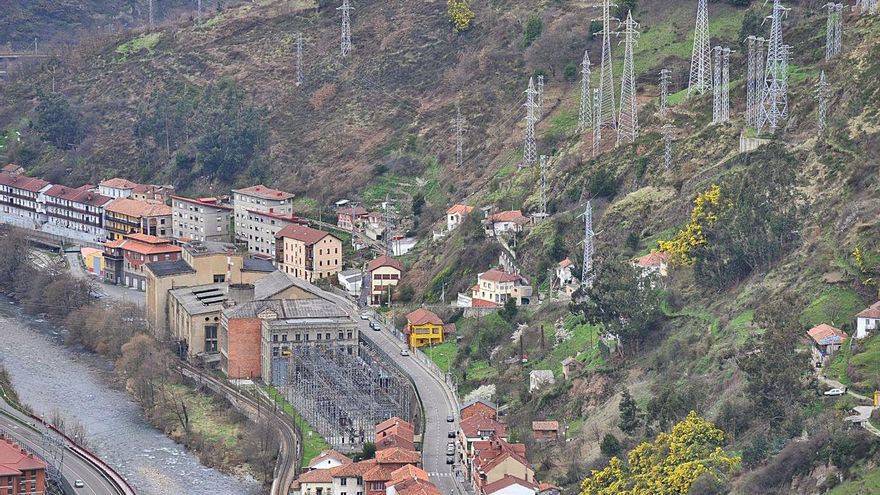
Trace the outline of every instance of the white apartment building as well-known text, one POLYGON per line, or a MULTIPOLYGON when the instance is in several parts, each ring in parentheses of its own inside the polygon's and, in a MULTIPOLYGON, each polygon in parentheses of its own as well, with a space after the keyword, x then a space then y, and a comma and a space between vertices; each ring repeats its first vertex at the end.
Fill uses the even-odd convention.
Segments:
POLYGON ((253 254, 259 254, 270 257, 274 256, 274 250, 261 253, 256 251, 257 245, 251 250, 249 235, 253 235, 254 232, 264 230, 264 226, 260 226, 250 212, 267 213, 289 217, 293 215, 293 202, 294 194, 269 188, 264 185, 256 185, 246 188, 232 190, 234 215, 233 220, 236 241, 248 244, 248 250, 253 254))

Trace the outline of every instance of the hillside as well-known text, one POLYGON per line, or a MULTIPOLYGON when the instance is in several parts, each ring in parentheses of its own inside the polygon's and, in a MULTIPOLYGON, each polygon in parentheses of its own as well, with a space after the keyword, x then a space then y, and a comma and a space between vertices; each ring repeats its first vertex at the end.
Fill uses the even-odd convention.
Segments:
MULTIPOLYGON (((520 168, 523 94, 529 76, 541 72, 547 79, 544 115, 537 128, 539 152, 549 155, 548 188, 550 219, 516 235, 516 264, 538 293, 547 294, 549 269, 567 255, 579 265, 585 199, 592 198, 599 285, 627 315, 598 321, 596 307, 553 301, 474 319, 446 309, 443 316, 456 321, 462 342, 436 349, 436 359, 457 376, 464 394, 494 384, 515 438, 525 440, 540 477, 576 493, 580 480, 609 462, 602 436, 611 432, 627 450, 669 428, 692 410, 717 423, 729 436, 725 448, 742 456, 742 465, 720 493, 821 493, 841 482, 836 493, 854 493, 878 478, 877 441, 863 431, 845 431, 843 418, 856 400, 824 398, 807 365, 805 329, 824 322, 852 332, 853 315, 877 299, 880 273, 880 174, 877 157, 880 150, 880 17, 846 15, 842 57, 824 62, 825 20, 818 2, 796 2, 785 21, 785 41, 795 47, 790 65, 788 118, 767 144, 750 153, 741 153, 745 35, 768 35, 760 21, 768 7, 710 3, 712 42, 733 47, 731 123, 711 125, 712 95, 685 99, 694 5, 666 0, 641 1, 633 14, 643 27, 635 58, 642 134, 635 144, 612 147, 613 137, 605 137, 602 155, 591 159, 590 138, 577 134, 578 86, 570 70, 588 46, 598 80, 599 45, 587 35, 597 10, 581 2, 528 3, 510 0, 475 4, 475 27, 459 35, 450 30, 443 2, 356 2, 353 17, 354 54, 345 60, 338 55, 338 14, 333 4, 266 2, 222 11, 200 27, 184 24, 128 34, 95 46, 81 46, 53 75, 82 126, 77 146, 41 141, 33 126, 39 94, 51 89, 52 65, 19 76, 0 95, 0 123, 6 131, 23 130, 23 144, 12 145, 6 156, 53 180, 79 183, 117 174, 141 180, 170 181, 186 192, 210 193, 258 180, 299 193, 305 213, 326 209, 339 197, 357 198, 374 207, 389 194, 418 221, 419 246, 405 257, 409 304, 436 303, 472 286, 478 273, 495 264, 502 247, 484 235, 475 216, 443 240, 430 241, 445 208, 453 202, 534 212, 539 201, 537 170, 520 168), (673 266, 671 276, 645 292, 626 262, 687 231, 697 197, 706 198, 716 222, 701 217, 705 243, 691 246, 690 262, 673 266), (655 86, 660 67, 674 70, 670 119, 676 127, 672 169, 665 171, 655 86), (822 69, 833 86, 826 136, 817 138, 814 86, 822 69), (531 420, 559 419, 571 441, 547 446, 531 443, 531 420), (463 168, 456 168, 450 121, 457 99, 468 122, 463 168), (294 87, 293 42, 301 30, 305 41, 305 85, 294 87), (634 397, 639 426, 625 432, 618 427, 624 390, 634 397), (528 392, 528 372, 535 369, 552 369, 558 384, 535 393, 528 392), (572 380, 562 380, 561 359, 575 356, 584 366, 572 380), (529 15, 541 17, 541 33, 526 47, 523 31, 529 15), (624 344, 609 338, 603 326, 627 337, 624 344), (419 195, 427 201, 423 209, 409 204, 419 195), (520 344, 529 361, 520 367, 520 344)), ((874 388, 880 346, 872 339, 842 355, 826 373, 867 393, 874 388)), ((614 46, 615 70, 620 73, 622 50, 614 46)))

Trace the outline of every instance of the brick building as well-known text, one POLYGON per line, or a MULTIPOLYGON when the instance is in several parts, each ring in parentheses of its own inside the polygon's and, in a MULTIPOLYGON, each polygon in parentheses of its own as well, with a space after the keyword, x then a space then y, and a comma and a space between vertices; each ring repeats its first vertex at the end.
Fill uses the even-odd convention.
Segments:
POLYGON ((497 420, 497 405, 491 402, 482 399, 478 399, 469 402, 460 408, 460 418, 462 421, 476 415, 480 415, 489 418, 493 420, 497 420))
POLYGON ((107 282, 137 289, 141 291, 146 291, 146 274, 144 268, 147 263, 163 261, 175 261, 179 259, 182 249, 178 246, 172 245, 168 240, 149 235, 137 233, 128 235, 121 239, 104 243, 104 256, 105 264, 104 277, 107 282))
POLYGON ((11 439, 0 433, 0 495, 43 495, 47 493, 45 489, 45 479, 47 464, 33 454, 23 449, 11 439))

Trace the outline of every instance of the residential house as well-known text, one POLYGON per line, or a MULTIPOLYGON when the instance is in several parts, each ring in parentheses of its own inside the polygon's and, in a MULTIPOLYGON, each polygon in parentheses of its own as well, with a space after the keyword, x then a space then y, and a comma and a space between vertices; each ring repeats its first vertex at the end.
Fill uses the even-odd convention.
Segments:
POLYGON ((363 495, 366 490, 364 484, 363 476, 366 472, 375 467, 377 463, 374 459, 370 459, 363 461, 349 463, 329 469, 332 479, 332 495, 363 495))
POLYGON ((493 420, 497 420, 497 405, 489 401, 481 399, 476 399, 465 404, 460 410, 460 420, 464 420, 476 415, 481 415, 493 420))
POLYGON ((508 299, 515 299, 517 306, 530 304, 532 289, 523 277, 517 274, 504 272, 495 267, 478 275, 477 283, 472 289, 472 306, 480 305, 479 301, 502 307, 508 299))
POLYGON ((166 205, 125 198, 118 198, 111 201, 104 206, 105 218, 105 226, 109 240, 121 240, 127 235, 140 233, 163 238, 170 238, 172 231, 172 208, 166 205))
POLYGON ((47 493, 45 485, 47 464, 31 452, 25 449, 4 433, 0 431, 0 495, 43 495, 47 493))
POLYGON ((131 193, 131 199, 142 201, 161 203, 166 204, 175 191, 174 186, 168 185, 136 184, 131 193))
POLYGON ((483 486, 481 495, 536 495, 538 491, 538 486, 534 483, 521 479, 511 475, 506 475, 499 480, 483 486))
POLYGON ((295 494, 306 495, 333 495, 333 482, 332 469, 314 469, 304 472, 293 482, 291 488, 295 494))
POLYGON ((181 247, 172 244, 167 240, 150 235, 135 233, 123 237, 122 239, 105 242, 103 257, 105 261, 104 278, 107 282, 118 285, 122 285, 142 291, 146 290, 147 275, 144 268, 147 263, 163 261, 177 261, 180 257, 181 247))
POLYGON ((386 490, 385 495, 442 495, 439 489, 432 483, 429 480, 428 474, 423 470, 417 467, 411 465, 407 465, 398 469, 391 473, 391 479, 386 484, 386 490))
POLYGON ((370 212, 361 220, 360 224, 366 237, 375 241, 386 241, 386 235, 389 234, 389 219, 383 212, 370 212))
POLYGON ((561 491, 559 487, 550 483, 544 482, 540 482, 538 485, 538 491, 537 495, 560 495, 561 491))
POLYGON ((42 231, 67 238, 80 240, 85 242, 100 243, 106 240, 106 231, 104 227, 104 208, 112 199, 97 193, 89 189, 90 185, 74 189, 56 184, 43 192, 39 199, 42 204, 42 231))
POLYGON ((870 331, 877 330, 880 325, 880 301, 878 301, 856 315, 856 330, 855 339, 862 339, 867 337, 870 331))
POLYGON ((530 220, 522 214, 521 210, 511 210, 490 214, 485 221, 485 226, 486 234, 491 237, 500 235, 504 233, 515 233, 522 232, 524 226, 528 224, 530 220))
POLYGON ((463 222, 465 217, 473 211, 473 207, 461 204, 455 204, 447 210, 447 230, 451 231, 458 227, 463 222))
POLYGON ((227 242, 231 240, 230 226, 232 207, 223 204, 216 198, 188 198, 180 196, 171 195, 172 207, 172 237, 186 241, 210 241, 227 242))
POLYGON ((812 328, 807 332, 812 340, 811 353, 814 362, 817 367, 829 364, 831 358, 840 348, 848 336, 845 332, 826 324, 821 324, 812 328))
POLYGON ((87 247, 82 247, 80 250, 80 255, 85 268, 89 272, 99 276, 103 277, 104 265, 103 250, 87 247))
POLYGON ((668 263, 670 257, 668 253, 655 251, 634 260, 634 266, 640 268, 643 276, 653 275, 657 275, 661 277, 668 277, 668 263))
POLYGON ((247 239, 248 251, 256 256, 272 259, 276 256, 277 249, 276 244, 276 236, 283 229, 291 225, 308 225, 308 220, 296 216, 256 210, 247 210, 248 219, 246 226, 249 230, 245 232, 247 239))
POLYGON ((573 283, 574 279, 572 274, 573 262, 568 258, 566 258, 558 263, 556 268, 555 273, 559 286, 562 287, 573 283))
POLYGON ((534 484, 534 472, 525 456, 525 446, 521 444, 511 444, 495 435, 487 440, 482 440, 474 443, 472 461, 470 465, 469 475, 476 493, 481 493, 484 486, 496 482, 509 475, 534 484))
POLYGON ((421 455, 418 451, 410 450, 406 450, 399 448, 388 448, 390 449, 377 450, 375 456, 376 461, 381 465, 386 466, 393 470, 399 469, 408 465, 417 466, 421 464, 421 455))
POLYGON ((0 212, 0 222, 11 225, 32 230, 38 229, 41 223, 42 209, 40 202, 40 195, 51 187, 49 183, 41 179, 29 177, 17 174, 0 173, 0 204, 2 208, 0 212))
POLYGON ((15 164, 9 164, 1 168, 0 167, 0 172, 4 173, 13 174, 23 174, 26 172, 25 168, 15 164))
POLYGON ((444 338, 444 324, 441 318, 436 314, 431 311, 424 308, 419 308, 414 311, 406 315, 406 325, 403 331, 408 337, 408 344, 410 348, 414 348, 442 343, 444 338))
POLYGON ((348 457, 341 453, 333 449, 329 449, 321 452, 319 455, 311 459, 307 467, 308 471, 315 470, 321 470, 330 469, 346 465, 352 464, 353 461, 348 457))
POLYGON ((412 451, 416 450, 414 442, 412 438, 407 438, 397 434, 391 434, 379 439, 375 440, 376 449, 377 451, 395 448, 398 448, 403 450, 412 451))
POLYGON ((368 215, 368 211, 364 208, 360 206, 350 206, 348 207, 344 207, 337 210, 337 224, 339 228, 348 231, 353 231, 361 222, 368 215))
POLYGON ((403 267, 401 262, 386 255, 382 255, 368 263, 367 268, 369 287, 369 306, 379 306, 385 301, 389 301, 391 296, 391 291, 397 286, 402 275, 403 267))
POLYGON ((558 421, 546 421, 532 421, 532 428, 536 441, 541 442, 549 442, 558 440, 559 432, 559 425, 558 421))
POLYGON ((529 391, 534 392, 539 390, 544 387, 555 383, 555 379, 552 370, 532 370, 529 374, 529 391))
MULTIPOLYGON (((293 204, 294 194, 270 188, 263 185, 257 185, 246 188, 233 190, 234 226, 235 240, 248 244, 248 233, 256 231, 259 227, 252 224, 250 212, 263 212, 289 216, 293 216, 293 204)), ((271 256, 271 252, 262 254, 271 256)))
POLYGON ((113 178, 100 182, 98 185, 98 190, 99 194, 115 199, 118 198, 132 198, 134 188, 140 184, 121 178, 113 178))
POLYGON ((568 356, 561 362, 562 366, 563 375, 565 380, 570 380, 574 374, 578 372, 584 365, 574 357, 568 356))
POLYGON ((400 418, 395 416, 384 421, 376 425, 375 430, 375 439, 378 447, 378 442, 385 438, 394 436, 406 439, 412 443, 414 439, 414 425, 400 418))
POLYGON ((470 466, 471 460, 473 456, 473 447, 476 442, 488 440, 492 437, 503 438, 507 438, 507 429, 505 424, 498 421, 493 417, 485 416, 481 414, 476 414, 460 420, 456 440, 459 446, 457 450, 461 462, 466 466, 470 466))
POLYGON ((276 262, 280 270, 284 272, 311 282, 330 277, 342 270, 342 253, 343 249, 341 240, 327 232, 300 225, 289 225, 276 233, 276 262))
POLYGON ((353 297, 358 298, 360 294, 363 283, 363 272, 359 269, 347 269, 349 270, 344 270, 337 273, 337 280, 344 290, 353 297))

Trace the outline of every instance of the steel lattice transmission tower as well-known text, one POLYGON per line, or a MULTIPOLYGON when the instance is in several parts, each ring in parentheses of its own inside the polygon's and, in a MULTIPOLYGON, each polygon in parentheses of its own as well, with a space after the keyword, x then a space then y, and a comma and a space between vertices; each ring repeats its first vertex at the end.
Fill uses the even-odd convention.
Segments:
POLYGON ((582 75, 580 93, 580 103, 578 125, 577 131, 581 133, 592 127, 593 114, 592 109, 592 97, 590 89, 590 82, 591 74, 589 54, 585 49, 581 69, 582 75))
POLYGON ((537 93, 537 98, 536 105, 537 103, 536 116, 537 120, 543 119, 544 105, 544 74, 537 75, 537 83, 536 87, 537 93))
POLYGON ((604 0, 602 6, 603 11, 602 18, 603 27, 601 32, 596 34, 602 34, 602 50, 599 89, 599 118, 594 121, 594 126, 606 126, 612 128, 617 128, 616 115, 617 109, 615 99, 615 92, 611 51, 610 35, 618 33, 612 30, 611 23, 620 21, 610 16, 610 8, 615 5, 609 0, 604 0))
POLYGON ((827 9, 825 60, 828 61, 840 52, 841 47, 842 21, 842 14, 843 4, 830 2, 824 5, 827 9))
POLYGON ((854 10, 859 9, 861 14, 872 14, 877 13, 878 7, 878 0, 857 0, 856 4, 853 8, 854 10))
POLYGON ((535 87, 533 78, 530 78, 528 88, 525 92, 526 94, 526 101, 525 105, 526 109, 526 123, 524 141, 523 166, 525 167, 534 165, 537 161, 536 142, 535 143, 536 106, 535 98, 537 94, 535 87))
POLYGON ((336 8, 342 11, 341 43, 341 52, 343 57, 347 57, 352 52, 351 33, 350 11, 354 9, 350 4, 350 0, 343 0, 342 6, 336 8))
POLYGON ((709 31, 708 26, 708 11, 707 0, 698 0, 692 57, 690 71, 688 91, 688 96, 694 93, 703 94, 711 87, 711 64, 710 59, 711 55, 709 31))
POLYGON ((154 0, 148 0, 148 25, 150 30, 152 30, 154 26, 154 0))
POLYGON ((773 0, 773 11, 771 17, 771 31, 764 77, 764 91, 760 117, 757 128, 759 133, 765 126, 769 126, 771 130, 776 130, 787 112, 787 50, 783 42, 782 25, 782 18, 787 9, 782 7, 781 0, 773 0))
POLYGON ((593 263, 594 247, 593 242, 595 234, 592 227, 592 210, 591 201, 588 200, 583 214, 585 223, 585 227, 583 245, 583 259, 581 283, 582 292, 585 294, 587 289, 592 288, 595 274, 594 275, 593 263))
POLYGON ((712 122, 717 124, 722 122, 722 50, 722 46, 715 46, 712 51, 713 59, 713 86, 713 117, 712 122))
POLYGON ((756 90, 755 85, 756 77, 756 37, 752 35, 747 37, 747 62, 746 91, 746 98, 745 119, 746 125, 754 125, 755 121, 754 117, 756 108, 756 90))
POLYGON ((816 86, 816 94, 818 102, 817 116, 818 120, 817 127, 817 131, 820 138, 825 134, 827 127, 826 117, 827 115, 827 105, 830 94, 830 86, 827 81, 824 70, 821 70, 820 78, 816 86))
POLYGON ((539 160, 540 164, 540 196, 539 215, 543 220, 547 215, 547 205, 546 182, 547 155, 541 155, 539 160))
POLYGON ((660 92, 659 108, 661 115, 666 115, 668 108, 668 102, 669 88, 671 81, 671 70, 667 68, 663 68, 660 72, 659 82, 660 92))
POLYGON ((593 109, 594 113, 593 118, 592 149, 592 157, 594 158, 599 155, 601 140, 601 126, 599 123, 601 119, 601 110, 599 90, 598 88, 593 88, 593 109))
POLYGON ((722 51, 722 109, 722 122, 726 122, 730 120, 730 55, 733 51, 729 48, 724 48, 722 51))
POLYGON ((755 63, 754 97, 753 124, 756 128, 761 120, 764 97, 766 89, 765 86, 765 72, 766 52, 767 40, 759 36, 756 40, 755 63))
POLYGON ((202 0, 197 0, 197 24, 200 25, 202 24, 202 0))
POLYGON ((785 96, 784 103, 782 107, 781 119, 786 119, 788 116, 788 102, 787 98, 789 78, 788 73, 788 69, 791 53, 791 45, 782 45, 782 92, 785 96))
POLYGON ((670 170, 672 165, 672 137, 676 128, 671 123, 667 123, 660 129, 664 139, 664 164, 666 170, 670 170))
POLYGON ((303 42, 302 33, 298 33, 296 43, 296 74, 295 85, 298 87, 302 85, 304 81, 304 75, 302 58, 303 46, 303 42))
POLYGON ((638 32, 639 24, 632 19, 631 12, 628 12, 626 20, 623 24, 624 32, 624 44, 625 48, 623 73, 621 82, 620 113, 617 132, 617 145, 626 140, 632 143, 638 138, 639 130, 637 104, 636 100, 633 55, 633 47, 636 43, 640 33, 638 32))
POLYGON ((456 100, 456 115, 452 122, 455 127, 456 157, 456 161, 457 167, 461 168, 463 164, 463 138, 465 122, 460 109, 460 103, 456 100))
MULTIPOLYGON (((835 6, 836 19, 835 40, 834 39, 835 47, 835 54, 840 53, 842 46, 842 33, 843 29, 842 27, 843 9, 844 5, 838 2, 835 6)), ((875 2, 875 8, 877 0, 872 0, 875 2)))

